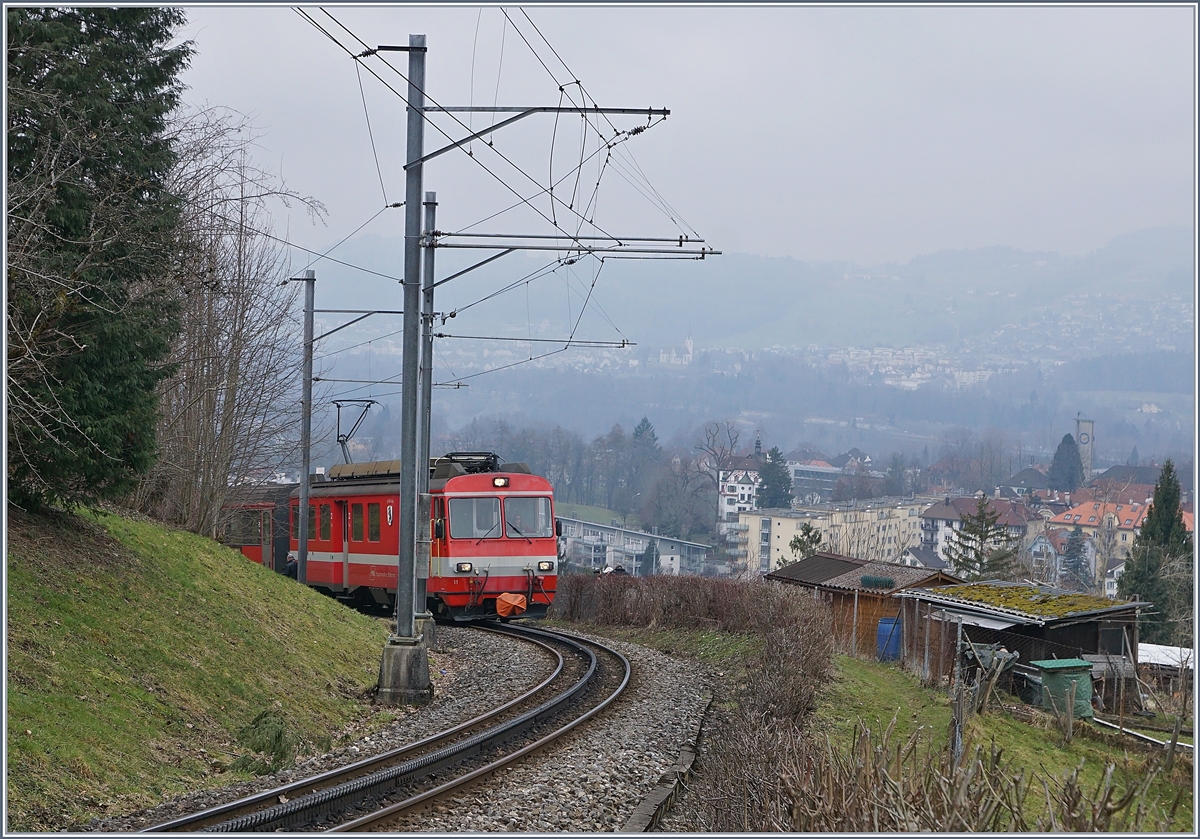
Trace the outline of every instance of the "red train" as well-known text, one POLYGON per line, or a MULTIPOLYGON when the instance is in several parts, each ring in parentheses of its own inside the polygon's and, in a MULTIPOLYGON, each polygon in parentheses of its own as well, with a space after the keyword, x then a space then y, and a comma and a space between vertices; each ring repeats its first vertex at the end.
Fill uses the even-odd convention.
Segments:
POLYGON ((223 543, 239 550, 247 559, 283 573, 288 556, 288 498, 296 483, 234 487, 223 509, 223 543))
MULTIPOLYGON (((428 609, 437 617, 459 620, 493 617, 544 617, 556 591, 558 525, 554 516, 552 485, 543 477, 532 475, 524 464, 502 464, 494 453, 456 452, 431 460, 429 529, 417 536, 431 539, 427 589, 428 609)), ((333 466, 326 481, 311 484, 306 583, 346 601, 394 605, 399 547, 399 460, 333 466)), ((290 551, 298 551, 299 487, 290 497, 290 551)))

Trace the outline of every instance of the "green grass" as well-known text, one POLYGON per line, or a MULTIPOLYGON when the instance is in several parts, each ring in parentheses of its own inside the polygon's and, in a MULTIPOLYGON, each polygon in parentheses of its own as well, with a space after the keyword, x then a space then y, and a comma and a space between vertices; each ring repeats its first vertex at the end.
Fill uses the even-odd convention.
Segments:
POLYGON ((107 514, 32 519, 9 508, 7 679, 8 830, 54 830, 100 816, 135 810, 191 789, 224 785, 247 775, 230 769, 235 760, 251 751, 238 738, 265 711, 285 727, 294 753, 325 749, 345 728, 381 724, 384 718, 363 701, 362 693, 374 684, 387 628, 201 537, 107 514))
MULTIPOLYGON (((1060 729, 1052 725, 1040 726, 1021 721, 1003 713, 990 713, 972 720, 969 729, 971 741, 987 746, 993 741, 1004 750, 1002 760, 1010 767, 1022 767, 1042 778, 1062 778, 1081 766, 1080 778, 1084 789, 1094 791, 1100 784, 1106 765, 1112 764, 1116 766, 1115 779, 1137 779, 1144 774, 1152 759, 1152 753, 1128 750, 1112 743, 1090 738, 1079 732, 1066 744, 1060 729)), ((1192 771, 1189 761, 1178 759, 1170 778, 1160 776, 1153 785, 1148 796, 1149 801, 1157 800, 1166 810, 1182 787, 1185 791, 1173 823, 1175 830, 1190 830, 1193 816, 1192 771)), ((1037 798, 1027 799, 1027 805, 1032 806, 1037 798)))
POLYGON ((835 657, 835 678, 826 686, 815 715, 818 730, 828 734, 836 745, 850 744, 859 720, 873 731, 883 732, 895 717, 895 739, 905 740, 920 727, 936 747, 945 744, 948 735, 951 712, 949 700, 944 694, 922 687, 917 677, 894 666, 839 655, 835 657))
MULTIPOLYGON (((902 742, 920 726, 936 748, 946 743, 951 716, 950 702, 944 694, 921 686, 917 679, 897 666, 839 656, 835 662, 838 677, 826 688, 816 714, 817 725, 839 745, 848 745, 859 718, 872 730, 882 731, 896 718, 894 742, 902 742)), ((1081 779, 1089 793, 1097 788, 1108 763, 1116 766, 1115 778, 1136 777, 1148 764, 1150 754, 1077 734, 1068 745, 1059 729, 1050 724, 1031 724, 993 708, 983 715, 972 718, 968 726, 968 748, 982 744, 986 752, 993 740, 1003 751, 1001 763, 1014 772, 1023 771, 1051 781, 1064 778, 1082 764, 1081 779)), ((1151 794, 1168 807, 1181 787, 1186 791, 1173 823, 1177 830, 1190 830, 1193 814, 1191 767, 1188 760, 1178 760, 1171 777, 1156 780, 1151 794)), ((1027 800, 1027 806, 1034 807, 1043 802, 1033 794, 1027 800)))
POLYGON ((555 502, 556 513, 561 516, 609 526, 614 519, 623 526, 632 529, 640 529, 640 524, 636 515, 632 514, 624 518, 621 513, 601 507, 586 505, 555 502))

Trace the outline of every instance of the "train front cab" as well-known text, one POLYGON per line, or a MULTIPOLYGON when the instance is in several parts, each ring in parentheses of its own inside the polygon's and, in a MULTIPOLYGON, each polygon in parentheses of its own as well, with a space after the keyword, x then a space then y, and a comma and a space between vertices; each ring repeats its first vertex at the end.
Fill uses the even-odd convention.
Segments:
POLYGON ((543 478, 525 473, 506 471, 464 475, 431 481, 430 574, 427 584, 430 606, 436 617, 464 620, 502 617, 544 617, 555 594, 558 564, 556 531, 551 484, 543 478))

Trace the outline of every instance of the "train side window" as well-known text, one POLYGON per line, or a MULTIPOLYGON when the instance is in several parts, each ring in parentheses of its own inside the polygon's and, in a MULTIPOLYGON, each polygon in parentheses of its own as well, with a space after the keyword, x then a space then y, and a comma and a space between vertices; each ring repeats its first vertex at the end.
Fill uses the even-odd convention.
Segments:
POLYGON ((290 513, 290 536, 292 540, 298 541, 299 537, 299 510, 298 505, 291 505, 289 509, 290 513))
POLYGON ((317 536, 317 509, 316 505, 310 505, 308 516, 308 540, 316 540, 317 536))
POLYGON ((554 535, 550 499, 546 497, 507 497, 504 502, 504 509, 507 535, 511 538, 550 537, 554 535))
POLYGON ((226 543, 235 545, 248 544, 259 544, 261 539, 261 523, 258 511, 234 510, 227 522, 226 535, 226 543))
POLYGON ((500 538, 502 534, 500 528, 500 502, 498 498, 455 498, 449 500, 450 534, 452 538, 500 538))
POLYGON ((376 502, 372 502, 367 504, 368 532, 367 536, 368 541, 375 542, 380 541, 380 503, 376 502))
POLYGON ((331 506, 327 504, 320 505, 319 522, 319 539, 326 541, 331 540, 331 529, 332 517, 331 506))
POLYGON ((351 541, 363 541, 363 505, 360 503, 351 504, 351 541))

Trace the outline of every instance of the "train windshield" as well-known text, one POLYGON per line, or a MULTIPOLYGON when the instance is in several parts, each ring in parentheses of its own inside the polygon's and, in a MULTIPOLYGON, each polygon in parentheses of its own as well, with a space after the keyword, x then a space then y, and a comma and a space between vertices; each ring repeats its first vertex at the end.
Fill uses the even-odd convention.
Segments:
POLYGON ((554 528, 551 512, 550 498, 544 497, 507 497, 504 502, 504 510, 507 535, 512 538, 535 537, 554 537, 554 528))
POLYGON ((500 538, 502 534, 500 528, 500 502, 498 498, 454 498, 449 500, 450 534, 452 538, 500 538))

